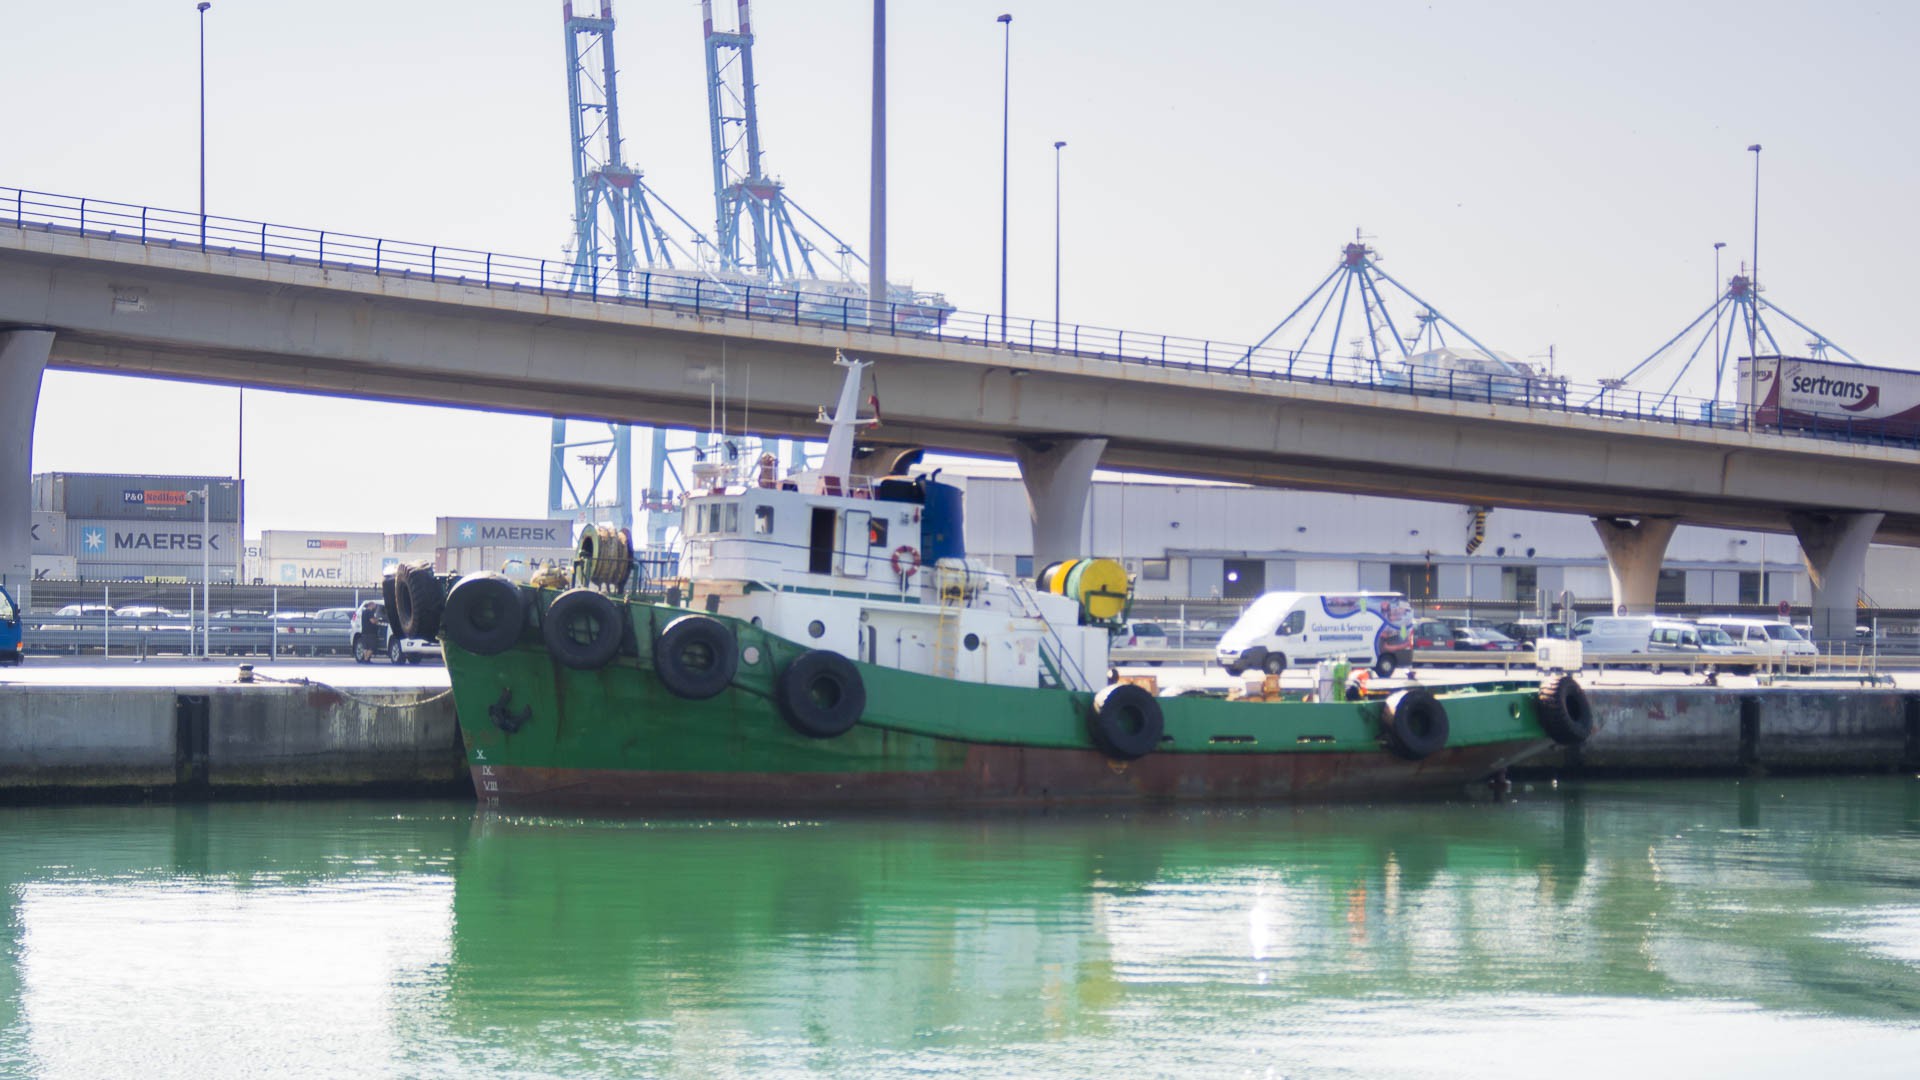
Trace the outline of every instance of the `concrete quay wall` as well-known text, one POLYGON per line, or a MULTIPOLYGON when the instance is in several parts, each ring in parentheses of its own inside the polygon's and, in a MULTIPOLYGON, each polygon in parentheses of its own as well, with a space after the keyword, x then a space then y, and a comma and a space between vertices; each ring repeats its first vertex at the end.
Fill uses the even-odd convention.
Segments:
POLYGON ((1749 689, 1685 688, 1596 689, 1589 692, 1602 728, 1583 746, 1556 751, 1527 761, 1528 768, 1551 768, 1579 775, 1633 772, 1728 773, 1751 771, 1888 771, 1920 766, 1920 696, 1890 688, 1770 687, 1749 689))
POLYGON ((465 781, 466 767, 451 695, 445 691, 408 689, 345 692, 315 683, 232 685, 191 688, 15 685, 0 693, 0 797, 69 793, 147 791, 187 795, 294 789, 454 788, 465 781))

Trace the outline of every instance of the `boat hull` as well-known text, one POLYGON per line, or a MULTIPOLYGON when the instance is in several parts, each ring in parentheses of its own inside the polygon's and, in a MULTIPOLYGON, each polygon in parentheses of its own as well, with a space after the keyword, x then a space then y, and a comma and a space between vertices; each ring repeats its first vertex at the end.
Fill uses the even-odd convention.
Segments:
POLYGON ((654 669, 651 643, 684 609, 630 602, 633 634, 623 654, 598 671, 575 671, 554 663, 532 634, 499 656, 478 656, 449 641, 446 654, 478 799, 486 806, 720 813, 743 811, 993 808, 1378 799, 1451 794, 1551 745, 1536 721, 1534 689, 1519 686, 1443 695, 1451 730, 1445 748, 1412 761, 1383 749, 1380 703, 1230 702, 1214 698, 1160 698, 1166 732, 1158 750, 1125 762, 1096 749, 1089 731, 1094 695, 1070 690, 982 685, 857 663, 867 703, 854 728, 834 738, 812 738, 795 731, 777 706, 778 674, 807 650, 746 623, 724 619, 743 658, 731 685, 710 699, 685 700, 670 693, 654 669))

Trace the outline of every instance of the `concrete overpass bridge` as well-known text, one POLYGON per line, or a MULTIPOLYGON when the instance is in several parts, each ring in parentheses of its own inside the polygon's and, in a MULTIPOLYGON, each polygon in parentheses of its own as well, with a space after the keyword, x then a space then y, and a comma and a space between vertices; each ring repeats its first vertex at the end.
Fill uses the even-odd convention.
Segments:
POLYGON ((752 428, 769 436, 817 437, 817 412, 836 390, 835 349, 876 361, 886 415, 876 443, 1016 458, 1030 490, 1037 562, 1086 550, 1082 509, 1095 466, 1275 486, 1582 513, 1592 517, 1610 555, 1616 605, 1650 610, 1665 544, 1676 523, 1794 532, 1808 555, 1819 633, 1847 637, 1869 541, 1920 545, 1920 452, 1910 447, 1755 430, 1686 401, 1615 394, 1582 407, 1586 395, 1490 381, 1408 390, 1332 362, 1207 341, 953 313, 943 324, 910 307, 867 312, 864 299, 756 291, 684 273, 643 275, 621 287, 567 288, 568 264, 56 197, 0 187, 0 368, 10 463, 0 475, 0 570, 19 575, 26 567, 29 451, 41 370, 51 367, 701 429, 715 384, 750 385, 752 428))

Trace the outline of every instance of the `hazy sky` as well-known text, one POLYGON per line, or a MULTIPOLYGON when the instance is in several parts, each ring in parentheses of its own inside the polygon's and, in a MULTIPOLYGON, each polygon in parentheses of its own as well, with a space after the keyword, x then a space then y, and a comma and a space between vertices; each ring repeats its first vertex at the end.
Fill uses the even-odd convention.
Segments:
MULTIPOLYGON (((1715 292, 1713 241, 1726 241, 1722 278, 1752 254, 1753 142, 1763 143, 1760 253, 1767 296, 1867 362, 1904 367, 1909 259, 1920 240, 1914 195, 1920 8, 1894 3, 1370 3, 922 2, 891 5, 891 268, 969 310, 998 308, 1002 11, 1012 12, 1011 295, 1015 315, 1052 312, 1054 141, 1063 138, 1063 309, 1067 320, 1243 342, 1257 340, 1325 275, 1358 226, 1386 257, 1383 266, 1491 346, 1527 357, 1555 348, 1560 370, 1582 380, 1621 374, 1708 305, 1715 292)), ((208 210, 231 216, 554 258, 570 235, 570 168, 559 0, 332 0, 329 4, 217 0, 207 14, 208 210)), ((197 203, 196 14, 191 0, 0 1, 7 39, 0 80, 0 184, 188 210, 197 203)), ((544 421, 253 392, 247 395, 249 527, 426 530, 436 515, 536 516, 544 512, 548 426, 544 421)), ((752 11, 766 162, 803 207, 865 247, 870 3, 853 0, 761 0, 752 11)), ((47 376, 36 433, 34 469, 232 473, 235 456, 235 391, 58 373, 47 376)), ((699 4, 616 0, 625 155, 682 214, 711 230, 713 210, 699 4)))

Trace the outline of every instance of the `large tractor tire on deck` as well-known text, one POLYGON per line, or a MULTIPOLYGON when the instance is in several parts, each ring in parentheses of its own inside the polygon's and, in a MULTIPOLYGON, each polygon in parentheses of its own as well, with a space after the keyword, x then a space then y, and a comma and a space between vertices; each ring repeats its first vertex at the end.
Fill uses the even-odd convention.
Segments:
POLYGON ((1388 698, 1382 711, 1381 730, 1387 749, 1397 756, 1410 761, 1419 761, 1445 748, 1449 733, 1449 721, 1444 705, 1426 688, 1415 688, 1397 692, 1388 698))
POLYGON ((448 592, 442 617, 443 629, 450 642, 472 653, 489 656, 503 653, 519 640, 526 620, 527 602, 519 586, 500 574, 485 573, 465 576, 448 592))
POLYGON ((1587 740, 1593 732, 1594 715, 1591 703, 1584 690, 1571 675, 1562 674, 1540 692, 1536 705, 1538 721, 1543 730, 1557 743, 1563 745, 1577 745, 1587 740))
POLYGON ((541 626, 543 640, 550 654, 560 665, 576 670, 599 670, 615 658, 624 640, 627 616, 621 606, 604 594, 587 588, 574 588, 561 593, 550 605, 541 626))
POLYGON ((1164 729, 1164 716, 1157 699, 1146 689, 1134 684, 1120 683, 1105 687, 1095 695, 1089 721, 1089 734, 1095 745, 1110 757, 1124 761, 1138 759, 1153 751, 1160 744, 1164 729))
POLYGON ((401 629, 406 637, 431 640, 436 637, 440 630, 444 606, 444 596, 429 564, 423 563, 403 564, 396 569, 393 579, 401 629))
POLYGON ((662 631, 654 645, 653 657, 658 677, 670 692, 683 699, 702 700, 715 696, 730 685, 737 670, 740 651, 732 632, 725 623, 705 615, 689 614, 675 619, 662 631))

